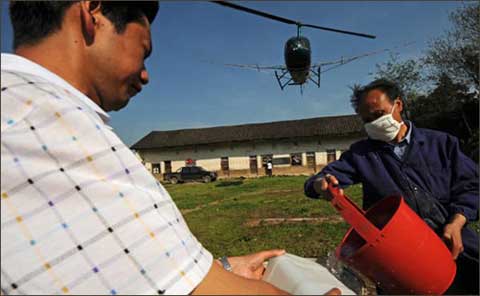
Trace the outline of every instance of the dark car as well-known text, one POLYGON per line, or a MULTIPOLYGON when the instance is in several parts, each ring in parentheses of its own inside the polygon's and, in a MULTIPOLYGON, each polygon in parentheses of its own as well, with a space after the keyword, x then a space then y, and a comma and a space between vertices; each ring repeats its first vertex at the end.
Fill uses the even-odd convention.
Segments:
POLYGON ((186 167, 182 167, 178 169, 175 173, 164 173, 164 181, 168 181, 172 184, 175 184, 179 182, 200 181, 206 183, 217 180, 217 175, 215 172, 211 172, 207 171, 203 168, 198 166, 188 166, 186 167))

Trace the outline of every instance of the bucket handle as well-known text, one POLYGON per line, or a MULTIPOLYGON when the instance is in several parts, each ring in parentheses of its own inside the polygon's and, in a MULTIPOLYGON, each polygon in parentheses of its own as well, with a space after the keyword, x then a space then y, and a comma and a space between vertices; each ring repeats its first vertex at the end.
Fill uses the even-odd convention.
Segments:
POLYGON ((361 237, 368 242, 373 242, 377 239, 380 234, 380 230, 372 223, 366 218, 364 212, 353 202, 345 195, 340 193, 340 189, 336 186, 331 183, 328 184, 328 189, 333 198, 331 201, 332 205, 333 205, 348 224, 350 224, 361 237))

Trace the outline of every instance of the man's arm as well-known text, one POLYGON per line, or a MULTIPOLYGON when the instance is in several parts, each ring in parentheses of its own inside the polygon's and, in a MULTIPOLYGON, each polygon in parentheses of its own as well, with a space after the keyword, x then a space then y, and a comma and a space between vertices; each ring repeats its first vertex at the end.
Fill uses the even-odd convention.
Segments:
MULTIPOLYGON (((191 293, 193 295, 289 295, 288 293, 264 281, 260 280, 248 279, 225 270, 220 264, 214 262, 207 275, 191 293)), ((333 288, 323 295, 341 295, 341 290, 337 288, 333 288)))
POLYGON ((218 264, 214 262, 211 267, 208 273, 192 293, 192 295, 288 295, 288 293, 275 287, 269 283, 259 280, 248 279, 246 278, 227 271, 218 264))
POLYGON ((462 214, 469 221, 474 221, 478 220, 479 199, 479 183, 478 166, 472 160, 462 153, 459 147, 457 138, 449 137, 450 143, 449 157, 451 162, 450 201, 448 208, 451 218, 457 214, 462 214))
POLYGON ((478 210, 479 206, 478 191, 479 186, 478 179, 478 166, 470 159, 462 153, 459 147, 457 138, 452 137, 448 138, 450 144, 449 155, 451 167, 450 194, 450 202, 447 208, 450 215, 450 222, 444 227, 443 238, 447 243, 451 251, 453 259, 457 259, 458 255, 464 250, 461 232, 465 224, 469 221, 473 221, 478 220, 478 210))

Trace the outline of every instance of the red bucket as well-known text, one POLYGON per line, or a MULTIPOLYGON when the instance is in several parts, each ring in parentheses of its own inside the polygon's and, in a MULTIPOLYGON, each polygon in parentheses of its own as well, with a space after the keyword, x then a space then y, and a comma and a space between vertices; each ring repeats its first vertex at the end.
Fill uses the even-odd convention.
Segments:
POLYGON ((336 251, 337 258, 353 267, 368 277, 388 294, 442 294, 447 290, 453 281, 456 273, 456 265, 449 250, 443 242, 427 224, 407 205, 401 196, 393 196, 382 199, 373 206, 366 213, 357 207, 349 198, 339 193, 339 189, 330 185, 329 190, 333 197, 331 202, 345 220, 352 226, 348 231, 336 251))

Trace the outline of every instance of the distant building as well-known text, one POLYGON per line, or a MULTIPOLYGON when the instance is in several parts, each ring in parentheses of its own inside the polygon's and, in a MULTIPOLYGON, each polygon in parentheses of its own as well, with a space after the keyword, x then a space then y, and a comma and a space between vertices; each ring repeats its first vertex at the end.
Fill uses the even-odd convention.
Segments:
POLYGON ((266 175, 266 161, 271 160, 273 164, 273 175, 313 174, 318 171, 328 163, 339 158, 342 152, 348 149, 353 142, 365 137, 362 121, 357 115, 346 115, 342 116, 323 117, 297 120, 215 127, 166 131, 153 131, 137 142, 131 148, 137 152, 148 169, 160 179, 163 173, 175 171, 185 165, 196 165, 218 173, 219 177, 238 176, 252 177, 266 175))

